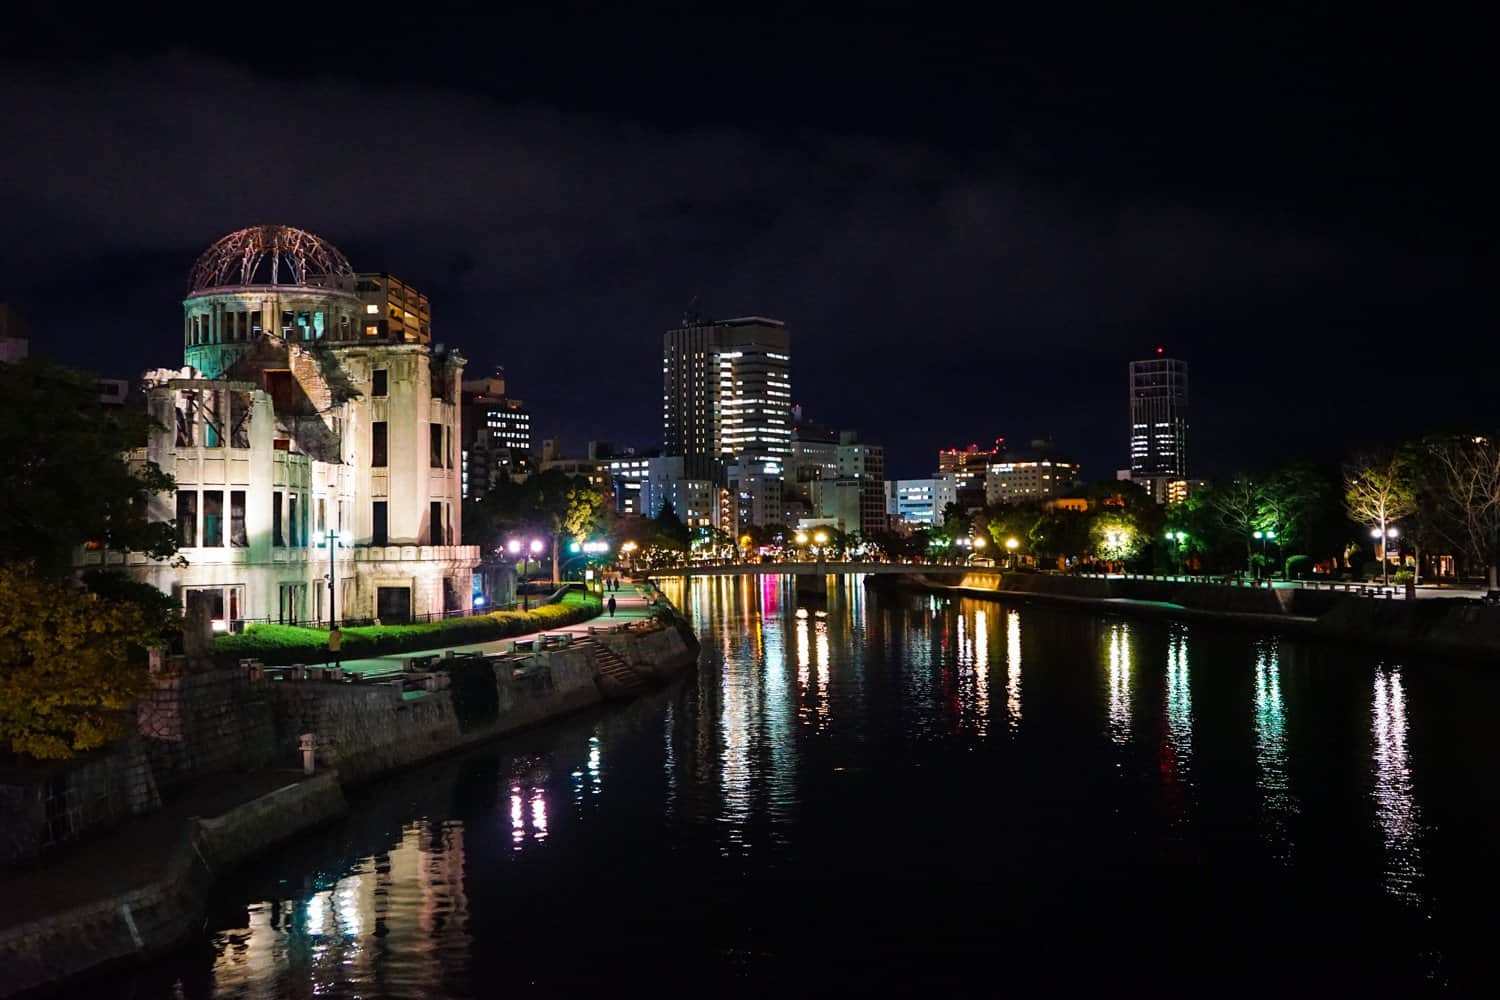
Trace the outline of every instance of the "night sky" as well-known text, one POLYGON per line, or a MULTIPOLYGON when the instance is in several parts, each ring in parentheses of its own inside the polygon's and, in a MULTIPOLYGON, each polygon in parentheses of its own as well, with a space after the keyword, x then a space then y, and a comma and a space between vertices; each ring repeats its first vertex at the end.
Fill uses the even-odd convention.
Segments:
POLYGON ((1493 429, 1499 352, 1494 301, 1492 105, 1481 26, 1454 20, 1342 18, 1279 20, 1214 4, 1213 20, 1139 21, 1056 4, 1057 20, 1003 12, 986 21, 932 4, 816 18, 767 4, 730 19, 659 7, 645 14, 560 5, 475 20, 427 2, 387 15, 381 5, 199 4, 191 18, 25 4, 0 27, 0 296, 28 314, 38 354, 121 377, 181 361, 180 300, 196 254, 226 231, 263 222, 294 224, 332 240, 359 270, 389 270, 431 295, 436 339, 464 350, 473 373, 501 363, 541 437, 647 446, 660 443, 660 337, 693 303, 708 316, 766 315, 786 320, 793 336, 793 392, 810 417, 886 444, 892 477, 928 474, 939 446, 1048 435, 1097 479, 1128 463, 1126 364, 1161 345, 1193 366, 1192 473, 1211 476, 1300 456, 1323 457, 1464 421, 1493 429))

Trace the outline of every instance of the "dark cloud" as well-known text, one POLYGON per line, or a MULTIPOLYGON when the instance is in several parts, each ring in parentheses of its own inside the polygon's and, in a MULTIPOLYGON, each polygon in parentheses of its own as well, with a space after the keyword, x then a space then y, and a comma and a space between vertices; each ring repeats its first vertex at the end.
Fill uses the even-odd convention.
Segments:
MULTIPOLYGON (((4 164, 3 215, 9 231, 0 296, 21 303, 54 356, 118 373, 171 361, 180 349, 177 300, 195 254, 223 232, 256 222, 285 221, 333 239, 361 269, 389 269, 430 292, 439 339, 462 346, 476 368, 504 363, 542 433, 649 445, 659 437, 659 336, 695 298, 707 313, 784 317, 793 328, 795 393, 813 415, 890 445, 895 473, 922 474, 935 447, 1005 434, 1015 440, 1048 433, 1102 477, 1124 459, 1124 363, 1162 342, 1195 364, 1194 450, 1215 470, 1417 429, 1420 415, 1367 406, 1414 388, 1432 420, 1478 418, 1470 392, 1494 348, 1431 337, 1478 321, 1475 256, 1441 198, 1430 229, 1412 228, 1405 202, 1389 213, 1349 195, 1315 196, 1328 182, 1315 142, 1279 146, 1263 114, 1247 117, 1239 149, 1217 124, 1194 131, 1165 91, 1162 128, 1115 118, 1084 127, 1112 88, 1023 64, 1014 103, 975 66, 966 129, 921 124, 921 81, 905 80, 907 128, 860 111, 820 124, 781 100, 782 114, 718 113, 687 73, 681 85, 691 111, 652 104, 653 84, 583 75, 610 98, 591 107, 572 89, 500 95, 477 68, 471 85, 430 58, 428 78, 254 65, 196 45, 93 63, 14 58, 1 66, 0 131, 14 139, 4 164), (1182 161, 1232 163, 1239 154, 1246 169, 1210 169, 1184 184, 1182 161), (1308 185, 1289 184, 1285 163, 1308 154, 1308 185), (1391 355, 1410 355, 1420 338, 1424 357, 1391 370, 1391 355), (1299 434, 1267 434, 1268 421, 1299 424, 1299 434)), ((949 94, 956 81, 934 77, 927 93, 949 94)), ((826 71, 831 75, 856 64, 835 58, 826 71)))

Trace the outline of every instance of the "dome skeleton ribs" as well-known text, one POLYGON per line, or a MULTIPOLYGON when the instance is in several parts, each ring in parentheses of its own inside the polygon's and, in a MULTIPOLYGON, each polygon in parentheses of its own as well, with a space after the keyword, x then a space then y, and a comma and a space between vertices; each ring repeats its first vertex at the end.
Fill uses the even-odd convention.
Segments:
POLYGON ((354 272, 348 261, 336 247, 313 234, 289 226, 263 225, 238 230, 221 238, 201 254, 191 273, 189 294, 216 288, 268 284, 307 285, 309 275, 324 276, 353 280, 354 272), (290 282, 281 282, 281 273, 284 265, 289 272, 290 282), (260 274, 269 267, 268 275, 260 274))

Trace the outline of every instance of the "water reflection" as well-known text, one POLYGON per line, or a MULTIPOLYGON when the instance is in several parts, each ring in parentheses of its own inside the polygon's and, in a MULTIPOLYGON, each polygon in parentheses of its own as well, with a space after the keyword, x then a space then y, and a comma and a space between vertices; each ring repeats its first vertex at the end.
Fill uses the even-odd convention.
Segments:
MULTIPOLYGON (((1345 669, 1309 671, 1304 688, 1291 682, 1301 644, 1170 623, 1108 621, 1045 608, 830 588, 828 615, 798 611, 791 578, 697 579, 674 592, 704 634, 703 668, 676 686, 451 762, 448 786, 372 796, 312 854, 269 860, 266 873, 218 909, 236 923, 194 954, 187 997, 483 995, 541 984, 576 995, 550 978, 592 968, 644 978, 661 975, 660 955, 638 944, 671 938, 692 973, 761 982, 787 978, 819 935, 850 927, 837 955, 883 971, 884 950, 858 951, 888 901, 922 915, 899 926, 892 961, 938 967, 966 935, 1006 927, 1018 949, 1036 951, 1056 940, 1056 921, 1032 918, 1065 881, 1068 908, 1120 916, 1116 928, 1168 928, 1175 947, 1200 926, 1276 926, 1278 942, 1319 942, 1327 916, 1398 949, 1408 940, 1384 912, 1436 920, 1463 893, 1434 861, 1452 841, 1448 817, 1488 816, 1424 768, 1421 801, 1445 826, 1422 822, 1410 753, 1450 737, 1408 697, 1411 675, 1340 650, 1324 653, 1345 669), (625 914, 630 934, 578 934, 594 911, 625 914), (1321 796, 1302 816, 1291 777, 1321 796), (1380 867, 1348 849, 1380 838, 1380 867), (1290 715, 1320 739, 1290 741, 1290 715), (975 900, 983 913, 1012 908, 991 926, 973 918, 975 900), (919 802, 918 822, 890 805, 919 802), (1265 875, 1266 848, 1286 870, 1265 875), (1024 696, 1026 740, 990 737, 1020 732, 1024 696), (1353 734, 1338 728, 1353 707, 1353 734)), ((1222 934, 1205 951, 1249 970, 1269 951, 1264 936, 1222 934)), ((1487 873, 1472 865, 1465 874, 1489 889, 1487 873)))
POLYGON ((1277 640, 1269 639, 1257 642, 1255 666, 1254 724, 1256 739, 1256 759, 1266 837, 1272 843, 1275 856, 1284 861, 1289 858, 1291 846, 1286 823, 1296 812, 1296 802, 1290 790, 1287 768, 1286 718, 1281 689, 1280 653, 1277 640))
POLYGON ((388 851, 364 859, 326 888, 312 890, 304 899, 280 897, 248 905, 245 925, 216 935, 212 979, 217 992, 244 998, 275 998, 330 993, 366 993, 379 981, 437 983, 458 965, 471 942, 467 931, 468 899, 463 879, 465 850, 463 825, 453 821, 437 827, 416 821, 403 827, 398 842, 388 851), (401 971, 399 978, 385 968, 393 955, 400 955, 401 971))
POLYGON ((1417 900, 1416 886, 1420 872, 1421 856, 1418 848, 1419 818, 1414 798, 1407 742, 1408 726, 1405 695, 1400 667, 1379 669, 1375 674, 1372 713, 1374 760, 1374 804, 1386 854, 1385 888, 1393 895, 1409 901, 1417 900))
POLYGON ((1186 780, 1192 755, 1193 726, 1189 660, 1186 627, 1174 624, 1169 633, 1166 682, 1166 708, 1168 741, 1171 758, 1171 775, 1174 780, 1186 780))
POLYGON ((1132 731, 1131 708, 1131 638, 1129 625, 1114 623, 1109 626, 1107 659, 1109 728, 1111 739, 1118 744, 1125 745, 1129 743, 1132 731))
POLYGON ((1021 718, 1021 693, 1022 671, 1020 614, 1016 611, 1009 611, 1007 615, 1007 655, 1006 708, 1009 725, 1012 732, 1018 731, 1021 718))

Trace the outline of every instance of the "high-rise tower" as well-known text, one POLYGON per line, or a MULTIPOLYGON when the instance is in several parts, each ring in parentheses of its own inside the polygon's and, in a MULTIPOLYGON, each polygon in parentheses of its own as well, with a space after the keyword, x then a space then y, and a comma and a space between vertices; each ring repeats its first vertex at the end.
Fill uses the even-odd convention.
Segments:
POLYGON ((663 399, 664 445, 667 454, 729 462, 739 460, 784 462, 790 451, 791 423, 789 413, 791 406, 789 336, 783 322, 758 316, 720 321, 686 321, 683 327, 665 333, 663 352, 663 399))
POLYGON ((1156 357, 1130 363, 1131 471, 1132 480, 1187 477, 1186 443, 1188 424, 1188 365, 1185 361, 1164 357, 1164 349, 1158 348, 1156 357))

